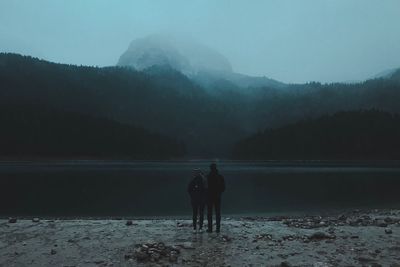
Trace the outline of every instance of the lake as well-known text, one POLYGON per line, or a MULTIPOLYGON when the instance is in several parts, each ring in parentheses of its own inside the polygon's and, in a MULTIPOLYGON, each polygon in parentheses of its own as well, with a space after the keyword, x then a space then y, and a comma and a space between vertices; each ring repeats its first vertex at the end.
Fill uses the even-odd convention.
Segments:
MULTIPOLYGON (((0 162, 0 216, 52 216, 59 217, 90 216, 130 216, 134 217, 159 216, 179 216, 191 214, 190 203, 186 188, 194 168, 200 168, 207 173, 210 161, 63 161, 41 162, 0 162)), ((218 161, 218 167, 226 182, 226 191, 223 195, 222 206, 224 215, 260 215, 283 214, 302 212, 315 212, 359 208, 400 208, 400 161, 367 162, 283 161, 260 161, 256 162, 234 161, 218 161)))

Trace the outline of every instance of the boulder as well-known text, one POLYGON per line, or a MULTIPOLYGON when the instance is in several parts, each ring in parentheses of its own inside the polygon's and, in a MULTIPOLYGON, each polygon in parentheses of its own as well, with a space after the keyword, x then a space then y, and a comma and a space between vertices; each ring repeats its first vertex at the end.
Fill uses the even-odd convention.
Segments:
POLYGON ((383 227, 387 227, 387 223, 383 220, 377 220, 375 224, 377 225, 375 226, 383 227))
POLYGON ((316 232, 312 234, 308 237, 308 239, 313 241, 317 241, 325 239, 334 239, 336 238, 335 235, 330 234, 323 232, 316 232))

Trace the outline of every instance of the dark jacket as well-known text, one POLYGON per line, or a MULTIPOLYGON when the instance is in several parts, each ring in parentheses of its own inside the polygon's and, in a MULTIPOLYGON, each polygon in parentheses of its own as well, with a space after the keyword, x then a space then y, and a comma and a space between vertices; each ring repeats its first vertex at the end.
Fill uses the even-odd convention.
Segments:
POLYGON ((208 175, 207 179, 208 183, 208 196, 211 198, 220 197, 221 195, 225 190, 225 184, 224 177, 221 175, 216 171, 211 171, 208 175))
POLYGON ((197 203, 201 203, 205 201, 206 199, 206 186, 202 176, 197 176, 193 178, 188 185, 188 193, 190 194, 191 200, 192 202, 197 203))

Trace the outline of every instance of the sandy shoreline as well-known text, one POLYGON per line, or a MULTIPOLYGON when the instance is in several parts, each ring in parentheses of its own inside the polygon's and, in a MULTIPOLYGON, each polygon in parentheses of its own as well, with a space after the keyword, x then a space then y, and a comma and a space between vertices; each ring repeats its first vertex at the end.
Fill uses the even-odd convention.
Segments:
POLYGON ((353 211, 335 215, 313 216, 224 218, 221 234, 212 233, 192 234, 190 220, 166 219, 149 220, 149 219, 133 220, 131 225, 124 220, 97 220, 89 219, 67 220, 51 220, 45 219, 37 221, 18 219, 14 224, 6 219, 0 219, 0 266, 400 266, 400 210, 376 210, 372 211, 353 211))

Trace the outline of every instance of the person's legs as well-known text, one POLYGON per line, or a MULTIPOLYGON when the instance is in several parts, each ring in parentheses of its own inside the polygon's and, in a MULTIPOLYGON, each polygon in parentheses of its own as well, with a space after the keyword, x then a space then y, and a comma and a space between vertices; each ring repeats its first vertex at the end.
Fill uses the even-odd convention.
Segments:
POLYGON ((204 205, 205 207, 204 203, 201 203, 199 207, 199 213, 200 219, 199 224, 199 228, 202 229, 204 220, 204 205))
POLYGON ((212 207, 213 203, 211 199, 209 199, 207 203, 207 213, 208 227, 207 232, 212 232, 212 213, 213 209, 212 207))
POLYGON ((220 231, 221 215, 221 198, 216 198, 214 202, 215 204, 216 220, 216 231, 218 232, 220 231))
POLYGON ((197 226, 197 218, 198 208, 198 204, 193 202, 192 203, 192 208, 193 212, 192 216, 193 224, 193 229, 196 230, 197 226))

